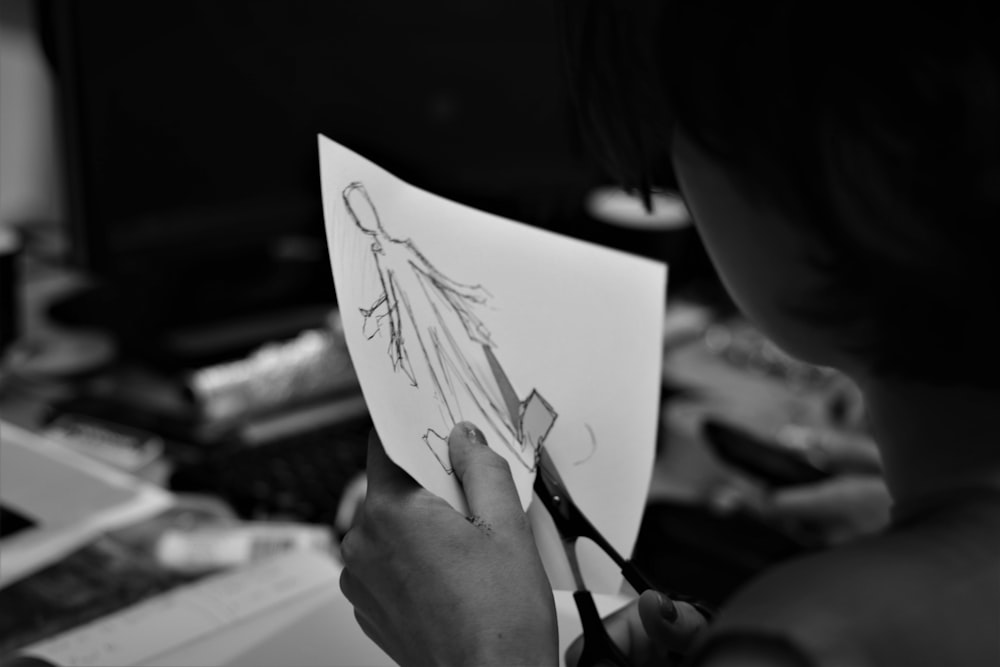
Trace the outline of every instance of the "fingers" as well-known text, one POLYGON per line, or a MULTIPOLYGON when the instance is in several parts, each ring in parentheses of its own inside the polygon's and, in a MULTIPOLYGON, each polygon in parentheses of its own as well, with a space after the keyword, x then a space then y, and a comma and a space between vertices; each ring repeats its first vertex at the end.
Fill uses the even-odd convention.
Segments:
POLYGON ((359 510, 365 499, 367 488, 367 476, 363 473, 359 473, 349 481, 341 495, 334 521, 334 529, 340 535, 344 535, 355 523, 356 519, 360 516, 359 510))
POLYGON ((653 590, 647 590, 640 596, 637 606, 638 612, 644 631, 661 653, 672 652, 686 653, 700 632, 707 626, 707 620, 693 606, 685 602, 671 600, 668 596, 653 590))
POLYGON ((393 636, 389 635, 381 629, 380 624, 370 619, 356 608, 354 612, 355 620, 366 636, 382 649, 395 663, 401 662, 395 658, 398 652, 397 646, 393 636))
MULTIPOLYGON (((618 610, 604 619, 604 624, 609 636, 629 658, 630 663, 639 667, 669 664, 669 656, 676 653, 683 654, 690 650, 698 636, 707 625, 707 621, 695 608, 686 602, 672 601, 667 595, 650 590, 643 593, 639 599, 618 610)), ((583 636, 576 638, 567 648, 565 656, 566 664, 572 666, 577 665, 583 649, 583 636)))
POLYGON ((893 502, 883 479, 872 475, 844 475, 822 483, 779 490, 769 499, 762 512, 766 517, 823 525, 828 538, 838 541, 845 537, 877 532, 889 524, 893 502))
POLYGON ((363 584, 347 567, 341 571, 339 586, 342 593, 354 609, 354 616, 368 637, 377 642, 380 640, 377 634, 377 625, 367 616, 380 608, 372 595, 363 584))
POLYGON ((364 587, 358 578, 347 568, 343 568, 339 578, 339 586, 342 593, 349 602, 357 609, 370 608, 372 599, 370 594, 364 587))
POLYGON ((486 522, 503 521, 513 516, 523 515, 523 509, 508 465, 505 459, 489 448, 481 431, 470 422, 459 422, 452 430, 448 439, 449 452, 451 463, 462 486, 470 512, 486 522))
MULTIPOLYGON (((645 636, 638 614, 635 600, 604 618, 604 625, 609 637, 628 656, 630 663, 638 667, 645 664, 645 647, 639 644, 648 644, 648 640, 645 636)), ((584 648, 584 638, 581 634, 568 646, 565 655, 565 662, 567 666, 574 667, 578 664, 584 648)))
POLYGON ((872 438, 865 433, 852 431, 841 431, 825 428, 816 428, 797 425, 787 425, 777 435, 778 440, 787 445, 805 452, 807 456, 816 459, 816 463, 838 470, 876 473, 881 471, 881 457, 877 446, 872 438))
POLYGON ((793 487, 776 491, 767 502, 765 514, 793 519, 802 519, 819 521, 837 519, 845 512, 842 506, 843 494, 838 483, 840 479, 829 482, 793 487))
POLYGON ((373 430, 369 433, 366 469, 368 488, 374 492, 381 493, 389 493, 408 490, 418 486, 411 476, 403 470, 389 458, 376 432, 373 430))
POLYGON ((829 431, 813 446, 815 450, 832 462, 838 469, 846 471, 877 473, 882 473, 882 464, 880 452, 874 440, 865 434, 853 433, 840 433, 829 431))

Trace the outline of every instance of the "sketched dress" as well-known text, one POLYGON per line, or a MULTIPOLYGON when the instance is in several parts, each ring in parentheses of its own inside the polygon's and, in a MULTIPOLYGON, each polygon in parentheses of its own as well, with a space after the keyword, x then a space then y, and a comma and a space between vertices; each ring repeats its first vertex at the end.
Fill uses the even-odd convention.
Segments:
POLYGON ((372 239, 370 247, 382 291, 369 307, 360 309, 364 319, 364 335, 370 340, 388 331, 388 353, 394 372, 403 374, 416 389, 426 383, 432 388, 440 414, 421 437, 447 472, 451 473, 446 438, 455 423, 467 419, 500 436, 504 444, 527 469, 534 470, 538 450, 558 416, 549 404, 533 389, 524 400, 518 399, 495 354, 496 346, 479 314, 486 306, 491 295, 482 286, 459 283, 444 275, 419 251, 411 239, 395 239, 385 230, 375 207, 362 183, 354 182, 341 193, 347 210, 359 230, 372 239))

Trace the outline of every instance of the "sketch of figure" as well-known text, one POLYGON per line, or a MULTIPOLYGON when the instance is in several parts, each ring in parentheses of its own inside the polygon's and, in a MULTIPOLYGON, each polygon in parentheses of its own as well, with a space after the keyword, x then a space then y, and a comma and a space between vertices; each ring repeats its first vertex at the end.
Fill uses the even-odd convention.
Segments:
POLYGON ((440 271, 418 249, 411 239, 394 238, 385 228, 363 184, 355 181, 342 191, 343 201, 357 228, 370 239, 370 249, 381 291, 369 307, 360 309, 364 319, 364 335, 370 340, 380 336, 388 336, 388 355, 394 372, 403 374, 414 388, 431 387, 439 410, 438 418, 421 436, 447 473, 452 473, 445 439, 455 423, 467 419, 483 426, 494 438, 498 435, 520 463, 533 472, 538 450, 556 420, 556 411, 535 389, 520 400, 496 355, 497 346, 480 315, 487 307, 491 295, 484 287, 457 282, 440 271))

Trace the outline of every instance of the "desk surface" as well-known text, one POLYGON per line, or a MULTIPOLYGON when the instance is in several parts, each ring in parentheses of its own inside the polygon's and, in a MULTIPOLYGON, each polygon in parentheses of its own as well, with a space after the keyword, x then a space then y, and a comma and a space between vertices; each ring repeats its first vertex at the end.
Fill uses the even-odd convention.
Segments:
MULTIPOLYGON (((305 551, 282 554, 240 570, 196 582, 23 649, 26 655, 40 657, 58 665, 91 664, 160 667, 184 665, 272 665, 374 667, 394 664, 362 631, 354 618, 353 608, 340 591, 337 582, 342 567, 329 555, 305 551)), ((580 620, 570 591, 555 591, 561 656, 580 631, 580 620)), ((596 595, 595 601, 601 614, 607 614, 629 601, 627 597, 596 595)))
MULTIPOLYGON (((290 614, 290 621, 272 632, 266 640, 235 651, 230 637, 220 636, 207 639, 147 663, 148 667, 191 666, 210 664, 249 667, 270 667, 274 665, 345 667, 390 667, 395 664, 370 640, 364 635, 353 616, 353 608, 338 590, 330 588, 305 603, 301 609, 290 614), (206 664, 206 658, 214 661, 206 664)), ((571 592, 555 591, 559 631, 560 661, 569 645, 582 631, 579 618, 571 592)), ((602 615, 607 615, 629 601, 625 596, 594 595, 595 601, 602 615)), ((248 637, 254 628, 248 626, 243 631, 248 637)))
MULTIPOLYGON (((331 664, 386 664, 382 656, 358 631, 348 606, 334 586, 305 603, 296 613, 288 615, 293 620, 277 629, 270 641, 250 646, 239 642, 232 644, 207 638, 169 656, 162 664, 330 664, 332 656, 339 661, 331 664)), ((688 426, 707 410, 757 409, 772 424, 787 417, 788 406, 769 389, 765 394, 754 390, 755 386, 733 375, 731 383, 710 381, 723 388, 697 407, 688 406, 681 413, 664 411, 662 437, 668 440, 655 469, 650 491, 651 499, 697 503, 722 485, 741 482, 733 474, 713 461, 688 426)), ((49 401, 76 390, 76 381, 54 378, 50 381, 27 386, 28 391, 8 383, 0 387, 0 418, 31 428, 37 427, 49 401)), ((568 643, 577 632, 573 625, 577 618, 570 596, 560 596, 560 624, 568 629, 561 633, 561 642, 568 643)), ((687 376, 697 376, 709 382, 700 358, 689 349, 680 359, 685 365, 671 367, 687 376)), ((46 291, 63 284, 59 278, 34 284, 45 288, 28 299, 29 307, 43 308, 46 291)), ((45 340, 54 335, 35 315, 25 333, 45 340)), ((598 603, 607 607, 621 601, 603 596, 598 603)), ((713 371, 717 380, 726 370, 719 365, 713 371)), ((111 375, 97 382, 117 381, 118 376, 111 375)), ((677 362, 677 355, 667 359, 677 362)))

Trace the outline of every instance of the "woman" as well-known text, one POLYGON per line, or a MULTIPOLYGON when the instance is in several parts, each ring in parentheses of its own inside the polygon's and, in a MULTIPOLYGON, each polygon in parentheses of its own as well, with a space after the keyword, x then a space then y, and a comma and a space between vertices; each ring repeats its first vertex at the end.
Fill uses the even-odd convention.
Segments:
MULTIPOLYGON (((1000 264, 993 259, 1000 242, 1000 25, 985 3, 958 1, 926 13, 909 3, 678 2, 567 2, 564 11, 568 69, 584 128, 620 182, 646 192, 675 175, 722 280, 745 315, 788 352, 808 362, 838 368, 860 385, 894 504, 892 525, 883 533, 776 567, 735 594, 709 625, 689 606, 650 591, 606 623, 637 664, 668 664, 668 651, 685 652, 695 665, 1000 665, 1000 421, 1000 351, 989 325, 1000 317, 1000 264)), ((468 426, 459 425, 449 440, 450 456, 480 524, 470 524, 407 479, 372 441, 369 494, 356 526, 345 539, 342 586, 364 630, 402 664, 557 664, 552 598, 504 467, 468 426)))

